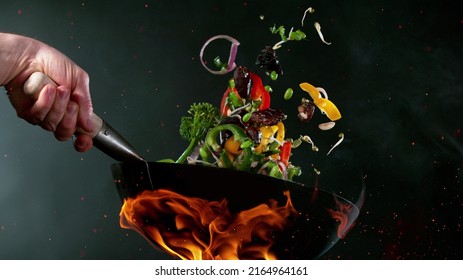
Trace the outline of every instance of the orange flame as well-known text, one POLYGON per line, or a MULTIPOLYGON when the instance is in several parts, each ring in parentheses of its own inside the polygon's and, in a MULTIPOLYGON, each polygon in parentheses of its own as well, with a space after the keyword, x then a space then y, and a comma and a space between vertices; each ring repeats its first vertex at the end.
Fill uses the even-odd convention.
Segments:
POLYGON ((289 191, 283 192, 287 199, 286 206, 278 206, 276 201, 271 200, 266 204, 261 204, 251 209, 234 214, 230 212, 227 201, 210 201, 199 198, 189 197, 164 189, 152 191, 145 191, 137 197, 126 199, 120 213, 120 223, 121 227, 135 230, 147 239, 152 245, 157 245, 170 254, 182 259, 206 260, 217 259, 277 259, 276 255, 270 251, 274 243, 273 232, 283 230, 290 216, 298 215, 291 202, 289 191))
POLYGON ((332 218, 338 221, 339 221, 339 223, 337 231, 337 236, 341 239, 342 239, 346 236, 348 232, 352 227, 353 221, 349 217, 351 216, 353 209, 353 205, 339 201, 337 198, 335 201, 337 206, 335 210, 331 209, 327 209, 328 213, 330 214, 332 218))

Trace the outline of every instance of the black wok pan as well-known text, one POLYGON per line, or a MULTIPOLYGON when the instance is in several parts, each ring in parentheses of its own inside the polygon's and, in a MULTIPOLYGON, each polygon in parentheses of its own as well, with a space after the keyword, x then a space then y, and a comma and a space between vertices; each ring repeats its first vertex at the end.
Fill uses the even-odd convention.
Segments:
MULTIPOLYGON (((188 197, 195 197, 211 201, 227 200, 231 212, 236 213, 253 208, 270 200, 277 200, 279 205, 285 205, 287 198, 283 192, 289 190, 293 206, 299 213, 296 218, 291 220, 284 230, 275 233, 275 242, 272 249, 279 259, 310 259, 317 258, 328 250, 343 236, 356 220, 359 214, 359 210, 357 206, 343 198, 333 194, 298 183, 274 178, 267 176, 219 168, 194 165, 152 162, 146 162, 122 136, 97 115, 93 114, 94 131, 90 133, 83 131, 75 132, 89 134, 93 139, 95 146, 115 160, 125 162, 112 165, 112 171, 115 183, 121 200, 131 197, 135 197, 146 190, 167 189, 188 197), (331 214, 337 211, 343 213, 347 219, 342 229, 338 228, 342 222, 331 214)), ((35 99, 42 88, 48 84, 56 84, 48 77, 42 73, 36 71, 26 82, 23 90, 27 98, 35 99)), ((16 99, 24 98, 20 95, 15 95, 16 99)))
POLYGON ((299 215, 288 224, 284 230, 275 234, 275 242, 272 249, 279 259, 314 259, 319 257, 332 247, 352 225, 359 214, 359 209, 354 204, 339 196, 295 182, 278 179, 272 177, 227 169, 195 165, 154 162, 140 162, 136 163, 118 163, 111 166, 114 179, 121 200, 131 197, 135 197, 145 190, 167 189, 188 197, 195 197, 213 201, 228 200, 230 212, 235 213, 252 208, 260 204, 273 200, 278 201, 278 205, 285 205, 287 198, 282 192, 289 190, 292 202, 299 215), (339 231, 340 221, 332 216, 329 212, 341 210, 348 209, 345 213, 348 220, 345 228, 339 231))

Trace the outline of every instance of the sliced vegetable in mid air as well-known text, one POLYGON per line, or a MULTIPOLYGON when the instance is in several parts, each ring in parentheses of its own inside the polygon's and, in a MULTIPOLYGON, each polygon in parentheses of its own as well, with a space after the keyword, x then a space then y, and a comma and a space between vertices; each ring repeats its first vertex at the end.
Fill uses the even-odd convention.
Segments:
POLYGON ((310 95, 313 100, 313 102, 331 121, 335 121, 340 119, 341 118, 341 114, 339 110, 334 103, 327 99, 322 97, 318 89, 312 85, 308 83, 305 82, 300 84, 301 89, 305 91, 310 95))
POLYGON ((235 62, 238 46, 240 45, 239 41, 232 37, 227 35, 216 35, 207 40, 203 46, 200 51, 200 60, 202 64, 210 73, 215 74, 221 75, 226 74, 234 70, 236 66, 235 62), (231 42, 231 46, 228 61, 226 64, 220 62, 220 59, 217 57, 213 60, 216 65, 219 63, 223 66, 220 70, 213 70, 207 67, 206 63, 203 58, 206 47, 212 42, 219 39, 223 39, 227 40, 231 42))
MULTIPOLYGON (((286 130, 284 122, 287 118, 286 114, 281 110, 272 108, 270 95, 275 93, 269 85, 264 85, 260 76, 243 66, 237 66, 235 62, 238 47, 240 43, 233 37, 226 35, 216 35, 206 41, 200 52, 200 60, 202 64, 209 72, 220 75, 234 72, 222 97, 219 109, 214 110, 210 104, 194 104, 188 112, 189 116, 183 117, 180 129, 181 136, 190 142, 189 146, 176 162, 181 163, 187 160, 191 164, 201 164, 267 175, 288 180, 301 174, 301 168, 292 164, 290 160, 293 150, 305 142, 311 145, 311 150, 317 152, 318 148, 309 136, 305 135, 294 140, 286 137, 286 130), (203 57, 206 48, 212 41, 223 39, 230 42, 231 46, 228 60, 222 61, 218 55, 213 60, 217 70, 209 69, 206 61, 203 57)), ((282 25, 270 27, 271 33, 276 34, 280 40, 272 46, 267 46, 258 53, 255 65, 260 68, 264 68, 269 81, 275 81, 284 74, 276 53, 287 41, 301 41, 306 40, 306 33, 296 28, 287 29, 282 25)), ((336 120, 341 119, 341 113, 334 103, 329 100, 325 89, 306 83, 301 83, 299 87, 310 95, 310 99, 302 98, 301 104, 298 108, 298 117, 301 121, 308 122, 312 117, 316 107, 332 121, 319 124, 320 130, 327 130, 333 128, 336 120)), ((323 36, 320 24, 316 21, 314 25, 322 42, 328 45, 323 36)), ((283 98, 288 101, 294 94, 293 88, 287 87, 283 98)), ((344 136, 341 132, 339 141, 329 150, 328 154, 343 141, 344 136)), ((314 9, 310 7, 304 13, 301 23, 302 27, 307 13, 313 13, 314 9)))

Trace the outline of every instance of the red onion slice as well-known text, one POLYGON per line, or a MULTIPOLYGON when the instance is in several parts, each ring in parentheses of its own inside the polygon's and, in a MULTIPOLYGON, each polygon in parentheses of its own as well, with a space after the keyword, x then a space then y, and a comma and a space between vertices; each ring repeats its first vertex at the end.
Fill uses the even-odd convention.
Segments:
POLYGON ((278 167, 279 166, 282 173, 282 179, 287 180, 288 178, 287 169, 286 165, 282 162, 279 161, 278 163, 278 167))
POLYGON ((200 54, 200 59, 202 64, 209 72, 213 74, 220 75, 226 74, 234 70, 236 66, 235 62, 238 46, 240 45, 239 41, 232 37, 227 35, 216 35, 207 40, 201 49, 200 54), (227 40, 231 42, 231 45, 230 52, 226 70, 217 70, 215 71, 207 67, 207 66, 203 58, 204 51, 209 44, 218 39, 223 39, 227 40))

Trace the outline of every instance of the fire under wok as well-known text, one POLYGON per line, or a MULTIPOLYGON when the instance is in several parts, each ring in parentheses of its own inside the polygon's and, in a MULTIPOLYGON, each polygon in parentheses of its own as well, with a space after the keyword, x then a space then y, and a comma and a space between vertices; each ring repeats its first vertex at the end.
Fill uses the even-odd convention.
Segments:
MULTIPOLYGON (((318 258, 331 248, 340 239, 344 237, 359 215, 359 209, 355 204, 337 195, 298 183, 257 174, 207 166, 156 162, 141 162, 118 163, 111 165, 114 181, 122 202, 138 197, 142 193, 166 190, 188 198, 196 198, 211 202, 226 201, 230 215, 242 213, 259 205, 272 203, 280 206, 287 205, 289 200, 291 205, 295 211, 292 215, 286 215, 284 226, 272 230, 268 234, 272 240, 270 251, 274 254, 276 259, 314 259, 318 258)), ((161 226, 166 223, 174 228, 175 222, 168 219, 177 220, 177 215, 163 217, 159 220, 143 217, 151 227, 161 226)), ((159 241, 152 238, 144 228, 137 228, 156 248, 159 241)), ((194 227, 183 230, 195 231, 194 227)))
MULTIPOLYGON (((121 135, 94 113, 93 118, 95 131, 90 134, 96 147, 114 159, 123 162, 111 165, 114 180, 124 208, 127 202, 147 194, 158 195, 162 192, 163 198, 168 190, 166 202, 170 207, 157 209, 147 205, 142 205, 146 214, 137 212, 139 223, 134 228, 157 247, 161 240, 153 238, 153 232, 147 229, 164 229, 164 234, 176 233, 182 239, 193 237, 198 240, 192 242, 194 246, 205 247, 213 259, 220 252, 220 258, 266 258, 266 256, 252 253, 255 249, 254 243, 265 243, 275 259, 313 259, 321 256, 346 234, 359 215, 359 210, 356 205, 341 197, 303 184, 262 175, 208 166, 154 162, 146 162, 121 135), (193 204, 197 205, 200 222, 188 224, 184 217, 193 204), (237 239, 234 245, 239 253, 229 256, 230 240, 233 235, 237 239), (182 213, 170 212, 173 203, 180 201, 182 213), (216 235, 226 236, 215 248, 210 245, 217 241, 216 235), (243 241, 247 238, 247 250, 242 254, 243 241), (250 222, 254 227, 249 231, 242 231, 250 222), (165 215, 157 215, 158 210, 165 215)), ((23 86, 28 98, 36 98, 41 89, 48 84, 55 84, 48 76, 36 71, 23 86)), ((165 246, 162 249, 182 258, 195 258, 199 257, 175 252, 165 246)), ((127 219, 128 224, 134 222, 134 217, 127 219)), ((178 251, 185 251, 181 246, 178 251)))

